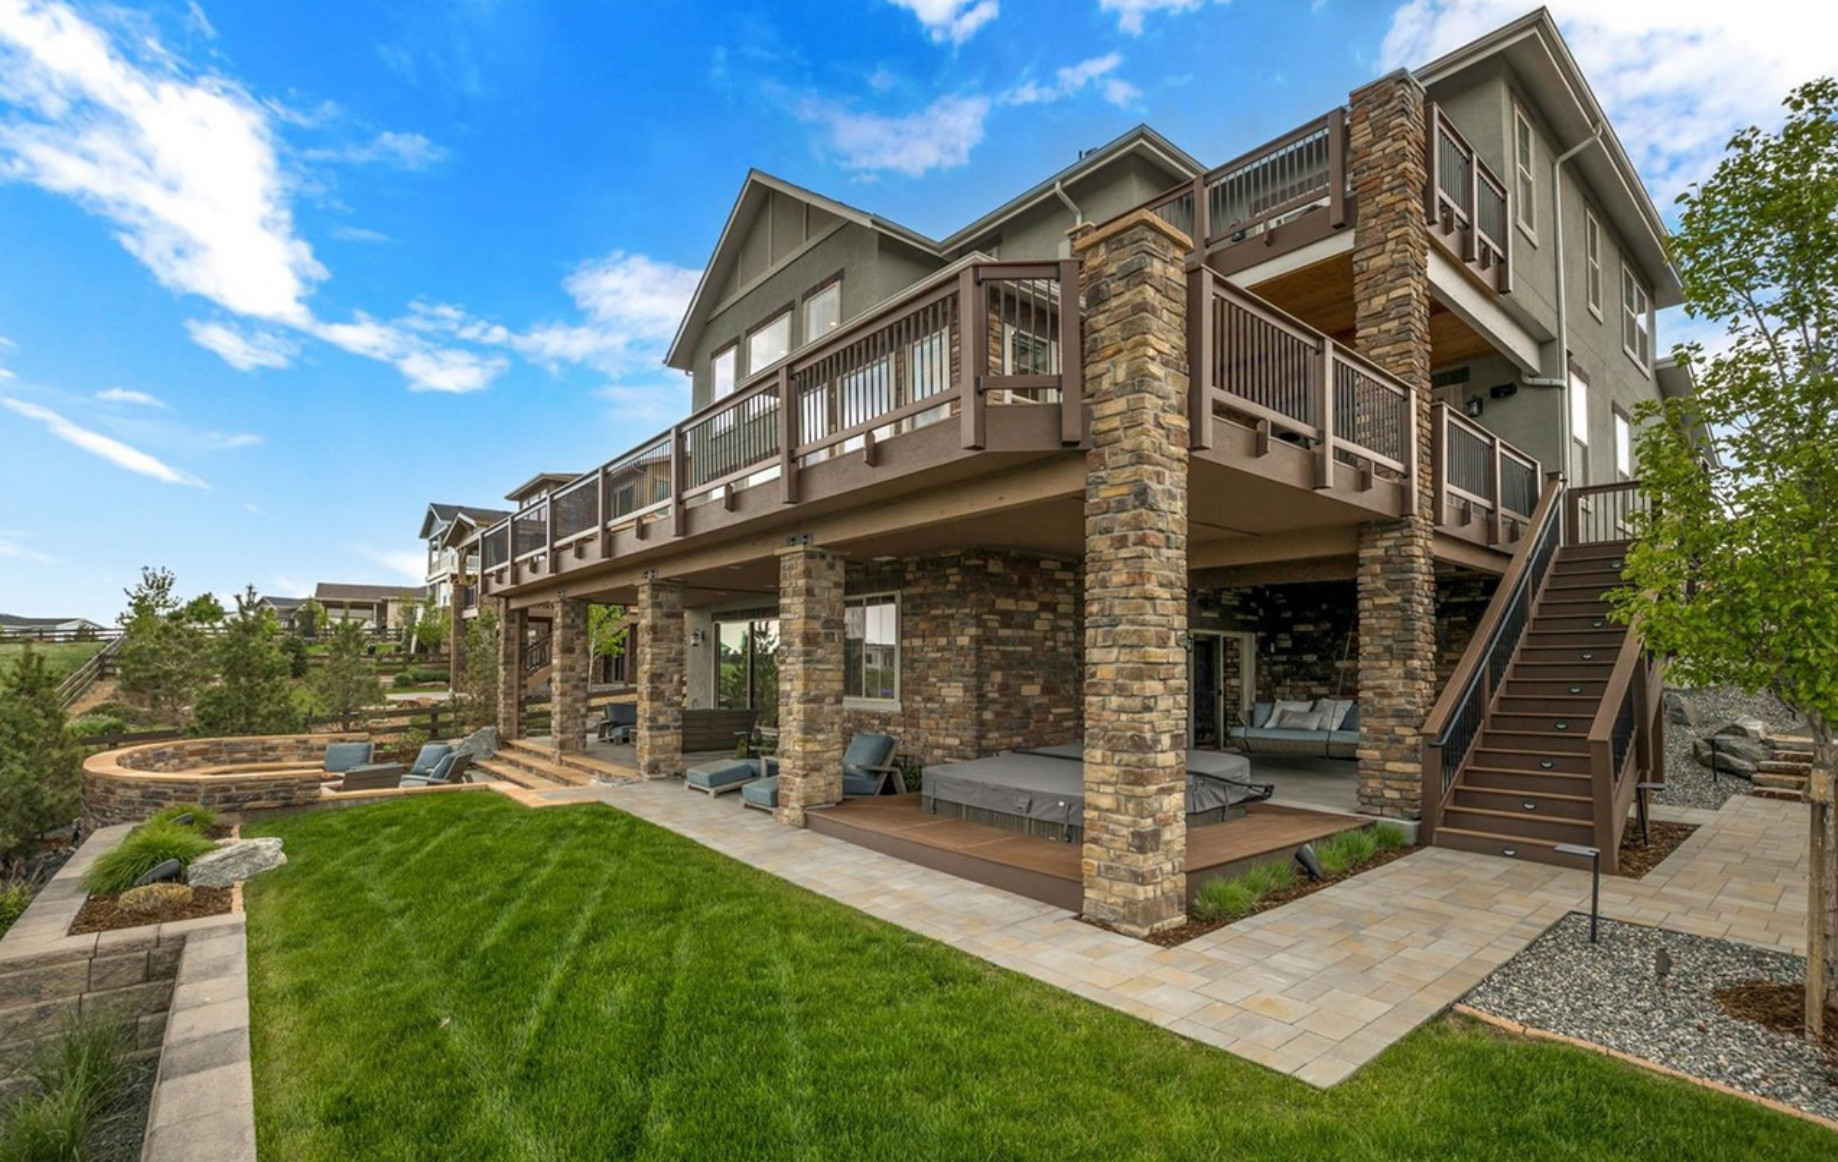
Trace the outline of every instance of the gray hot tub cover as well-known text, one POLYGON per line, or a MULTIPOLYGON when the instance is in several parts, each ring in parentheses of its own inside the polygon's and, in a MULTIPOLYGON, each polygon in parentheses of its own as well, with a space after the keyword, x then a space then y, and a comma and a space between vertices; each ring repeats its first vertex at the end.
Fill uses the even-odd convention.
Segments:
MULTIPOLYGON (((1083 824, 1083 746, 1075 743, 1033 749, 924 769, 923 777, 924 794, 935 799, 999 813, 1065 824, 1083 824)), ((1186 814, 1194 815, 1223 808, 1240 808, 1271 797, 1273 786, 1249 782, 1249 760, 1239 755, 1190 750, 1187 755, 1186 814)))

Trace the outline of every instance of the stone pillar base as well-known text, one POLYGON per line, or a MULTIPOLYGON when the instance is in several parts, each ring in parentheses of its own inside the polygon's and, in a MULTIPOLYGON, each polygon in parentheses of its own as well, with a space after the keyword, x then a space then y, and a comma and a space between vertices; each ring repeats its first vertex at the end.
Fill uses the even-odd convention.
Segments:
POLYGON ((588 656, 588 604, 582 600, 563 597, 556 600, 553 607, 552 670, 553 699, 552 746, 555 757, 584 752, 588 718, 588 684, 590 678, 588 656))
POLYGON ((780 551, 779 615, 781 652, 779 675, 780 744, 777 821, 802 827, 807 809, 839 802, 842 794, 844 655, 844 561, 839 555, 815 547, 797 547, 780 551))
POLYGON ((683 586, 678 582, 648 580, 640 582, 636 607, 638 647, 637 698, 637 768, 645 779, 666 779, 680 776, 684 772, 682 723, 685 695, 687 648, 683 607, 683 586))

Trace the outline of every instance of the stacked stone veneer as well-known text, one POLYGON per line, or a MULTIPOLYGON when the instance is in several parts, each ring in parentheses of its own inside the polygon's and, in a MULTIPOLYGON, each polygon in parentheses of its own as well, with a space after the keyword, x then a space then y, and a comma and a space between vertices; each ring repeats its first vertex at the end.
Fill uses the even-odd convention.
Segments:
POLYGON ((900 696, 897 709, 854 704, 844 707, 842 733, 883 732, 897 738, 901 751, 929 763, 967 759, 1008 750, 1076 741, 1082 731, 1082 577, 1079 562, 1014 552, 979 549, 894 562, 848 563, 846 575, 847 594, 899 593, 901 643, 900 696))
POLYGON ((522 737, 523 696, 525 688, 523 658, 528 626, 527 613, 501 601, 498 622, 499 635, 497 657, 497 725, 501 739, 508 740, 522 737))
POLYGON ((1359 748, 1359 800, 1365 810, 1394 815, 1414 815, 1421 801, 1421 726, 1436 696, 1437 663, 1431 474, 1430 354, 1429 237, 1422 200, 1427 176, 1424 90, 1416 80, 1400 70, 1353 93, 1349 127, 1350 169, 1360 211, 1352 256, 1357 349, 1414 389, 1417 444, 1416 488, 1411 513, 1401 519, 1362 525, 1358 550, 1361 728, 1359 748))
POLYGON ((839 802, 842 792, 844 656, 844 610, 845 568, 842 557, 816 547, 797 547, 780 551, 780 624, 779 713, 781 728, 777 820, 802 827, 807 809, 839 802))
POLYGON ((564 597, 553 602, 552 659, 553 699, 552 744, 557 757, 585 750, 588 719, 589 679, 588 602, 564 597))
POLYGON ((683 714, 687 675, 687 643, 681 583, 647 578, 639 584, 635 611, 638 643, 636 761, 641 776, 650 779, 670 778, 683 773, 683 714))
POLYGON ((1184 259, 1191 241, 1150 213, 1138 211, 1078 239, 1086 313, 1082 352, 1090 431, 1085 498, 1084 761, 1086 819, 1082 861, 1085 914, 1126 932, 1144 934, 1181 924, 1185 918, 1185 763, 1188 705, 1187 629, 1188 365, 1184 259))
POLYGON ((328 743, 367 740, 364 734, 274 736, 177 740, 99 753, 86 759, 83 792, 83 821, 88 828, 143 820, 168 805, 195 803, 229 814, 307 805, 320 799, 321 763, 328 743))

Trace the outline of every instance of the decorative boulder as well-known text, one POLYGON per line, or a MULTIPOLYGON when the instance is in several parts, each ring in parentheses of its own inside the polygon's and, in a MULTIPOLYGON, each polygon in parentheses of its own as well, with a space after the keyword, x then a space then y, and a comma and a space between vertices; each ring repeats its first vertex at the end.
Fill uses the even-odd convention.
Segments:
POLYGON ((1666 690, 1663 699, 1666 721, 1671 724, 1695 728, 1697 724, 1697 713, 1695 703, 1685 692, 1676 690, 1666 690))
POLYGON ((1765 741, 1769 734, 1769 728, 1761 720, 1748 716, 1740 716, 1715 728, 1709 733, 1720 738, 1741 738, 1758 741, 1765 741))
POLYGON ((1772 747, 1741 734, 1719 735, 1698 738, 1693 745, 1693 757, 1703 766, 1724 773, 1742 776, 1753 776, 1758 764, 1772 758, 1772 747))
POLYGON ((282 849, 282 840, 276 836, 230 841, 193 861, 187 872, 187 882, 194 887, 228 887, 235 882, 247 879, 264 871, 284 865, 287 861, 282 849))
POLYGON ((475 759, 489 759, 496 751, 499 745, 498 732, 496 726, 486 726, 474 732, 454 746, 455 753, 468 755, 475 759))

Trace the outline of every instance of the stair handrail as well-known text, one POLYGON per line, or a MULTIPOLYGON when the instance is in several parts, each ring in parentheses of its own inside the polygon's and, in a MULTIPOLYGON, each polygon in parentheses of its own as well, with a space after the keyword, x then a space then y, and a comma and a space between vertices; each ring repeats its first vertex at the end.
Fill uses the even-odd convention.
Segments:
POLYGON ((1497 683, 1517 649, 1534 602, 1562 540, 1564 480, 1555 474, 1548 478, 1529 523, 1528 534, 1516 543, 1514 552, 1464 654, 1423 725, 1422 822, 1426 840, 1433 834, 1460 770, 1472 750, 1497 683))
POLYGON ((1603 869, 1614 873, 1620 834, 1642 778, 1624 778, 1630 763, 1648 772, 1660 759, 1653 724, 1661 713, 1662 686, 1659 663, 1646 649, 1635 623, 1623 639, 1588 736, 1595 845, 1603 854, 1603 869), (1617 744, 1625 748, 1616 755, 1617 744), (1625 740, 1616 737, 1625 730, 1625 740))

